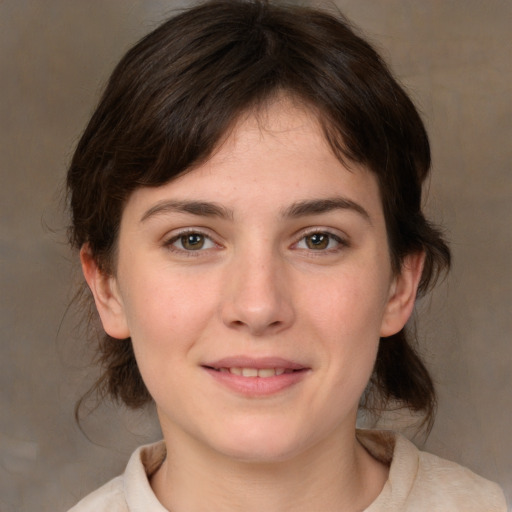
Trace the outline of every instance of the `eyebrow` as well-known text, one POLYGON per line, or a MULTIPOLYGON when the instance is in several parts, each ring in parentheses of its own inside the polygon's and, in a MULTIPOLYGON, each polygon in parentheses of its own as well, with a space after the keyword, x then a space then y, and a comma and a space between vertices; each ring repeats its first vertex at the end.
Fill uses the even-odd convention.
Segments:
MULTIPOLYGON (((204 201, 168 200, 164 200, 156 204, 146 211, 142 216, 140 222, 144 222, 151 218, 162 214, 175 213, 185 213, 199 216, 214 217, 232 220, 234 216, 233 211, 217 203, 204 201)), ((360 215, 371 225, 371 218, 367 211, 359 204, 347 198, 341 197, 335 197, 331 198, 297 201, 282 211, 281 215, 286 218, 298 218, 313 215, 317 215, 337 210, 347 210, 352 211, 360 215)))
POLYGON ((347 198, 341 197, 331 197, 333 198, 306 200, 294 203, 285 209, 283 213, 283 217, 295 218, 326 213, 335 210, 347 210, 355 212, 361 216, 372 226, 372 222, 369 213, 359 204, 347 198))
POLYGON ((213 217, 217 217, 225 219, 233 219, 233 211, 217 203, 201 201, 187 201, 165 200, 158 203, 146 211, 141 218, 141 223, 152 217, 162 214, 171 213, 186 213, 200 216, 213 217))

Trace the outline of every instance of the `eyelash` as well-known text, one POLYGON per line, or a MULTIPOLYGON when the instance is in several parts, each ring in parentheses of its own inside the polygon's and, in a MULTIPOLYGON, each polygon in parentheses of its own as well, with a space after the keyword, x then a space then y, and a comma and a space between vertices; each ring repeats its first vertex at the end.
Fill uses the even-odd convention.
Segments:
POLYGON ((309 231, 301 234, 301 238, 292 245, 299 250, 307 251, 308 252, 315 256, 320 256, 337 253, 343 249, 349 247, 348 241, 340 236, 329 231, 330 230, 318 229, 313 229, 309 231), (316 236, 314 235, 320 235, 328 238, 328 246, 325 248, 315 249, 308 247, 300 248, 299 244, 303 243, 307 244, 306 240, 310 237, 316 236), (329 247, 333 241, 337 244, 335 247, 329 247))
MULTIPOLYGON (((208 234, 196 229, 190 229, 179 232, 164 242, 164 246, 171 251, 189 257, 198 257, 204 252, 215 247, 222 247, 208 234), (193 249, 187 249, 183 247, 183 241, 180 248, 175 246, 176 243, 188 236, 198 236, 203 238, 204 243, 209 243, 212 247, 193 249)), ((315 229, 305 233, 302 233, 300 239, 292 244, 291 247, 302 251, 309 252, 318 256, 335 253, 349 246, 347 240, 327 230, 315 229), (299 247, 299 245, 309 237, 314 237, 312 236, 319 235, 328 237, 328 245, 326 248, 316 249, 309 247, 299 247), (338 245, 335 247, 329 247, 333 241, 338 245)))
POLYGON ((185 256, 190 257, 196 257, 200 256, 200 253, 212 247, 205 249, 201 248, 194 250, 190 250, 183 248, 176 247, 174 244, 179 241, 184 239, 185 237, 194 235, 202 237, 205 243, 209 243, 217 247, 222 247, 215 242, 211 236, 205 233, 200 230, 194 229, 190 229, 188 230, 182 231, 176 234, 164 242, 164 246, 172 252, 178 253, 185 256))

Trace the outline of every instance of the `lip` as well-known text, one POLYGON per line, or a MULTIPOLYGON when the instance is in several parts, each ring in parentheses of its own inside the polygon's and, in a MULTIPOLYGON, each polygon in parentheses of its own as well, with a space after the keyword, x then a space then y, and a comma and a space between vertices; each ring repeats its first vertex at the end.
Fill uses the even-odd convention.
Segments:
POLYGON ((260 369, 277 368, 283 368, 286 370, 301 370, 306 368, 305 366, 297 362, 278 357, 268 357, 256 358, 244 356, 236 356, 232 357, 228 357, 204 364, 203 366, 219 369, 220 368, 231 368, 235 367, 260 369))
POLYGON ((310 368, 297 362, 278 357, 271 357, 255 358, 244 356, 235 356, 221 359, 203 364, 202 367, 216 382, 225 387, 238 394, 249 397, 263 397, 273 395, 283 391, 297 384, 303 380, 309 372, 310 368), (220 368, 247 368, 262 369, 277 368, 284 369, 285 373, 268 377, 245 377, 227 372, 221 372, 220 368))

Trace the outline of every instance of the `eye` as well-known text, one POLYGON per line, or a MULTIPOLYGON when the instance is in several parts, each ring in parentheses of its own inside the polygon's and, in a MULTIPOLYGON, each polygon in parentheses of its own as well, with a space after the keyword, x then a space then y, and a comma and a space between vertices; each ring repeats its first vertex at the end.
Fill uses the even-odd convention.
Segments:
POLYGON ((205 250, 214 248, 216 245, 211 238, 204 234, 199 232, 190 231, 188 232, 181 233, 167 241, 165 245, 177 251, 183 251, 188 252, 205 250))
POLYGON ((347 244, 339 237, 332 233, 319 231, 305 235, 296 245, 296 248, 317 251, 335 250, 347 244))

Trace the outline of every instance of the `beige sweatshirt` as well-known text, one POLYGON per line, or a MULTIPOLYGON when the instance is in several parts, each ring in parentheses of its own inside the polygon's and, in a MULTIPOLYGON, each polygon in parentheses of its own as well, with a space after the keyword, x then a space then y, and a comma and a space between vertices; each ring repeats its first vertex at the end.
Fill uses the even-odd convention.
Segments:
MULTIPOLYGON (((357 438, 373 456, 390 466, 389 477, 378 498, 363 512, 506 512, 506 502, 499 486, 476 475, 466 468, 428 453, 419 451, 412 443, 402 436, 388 431, 357 430, 357 438)), ((168 512, 160 503, 151 489, 148 477, 156 471, 166 456, 164 441, 140 447, 132 454, 124 474, 112 480, 85 498, 68 512, 168 512)))

